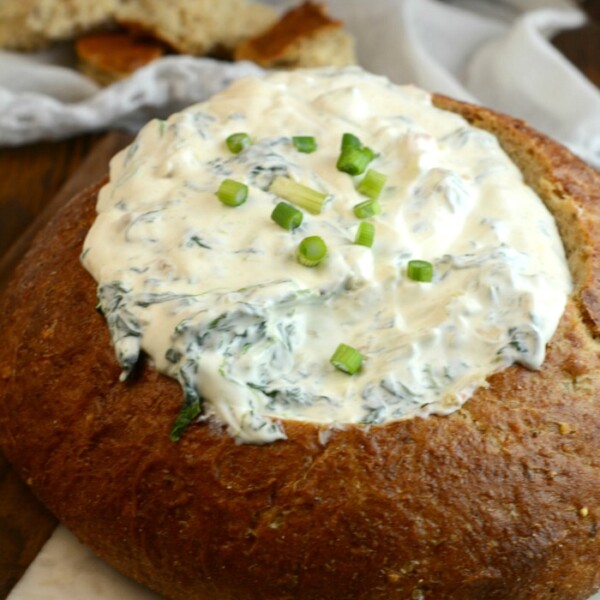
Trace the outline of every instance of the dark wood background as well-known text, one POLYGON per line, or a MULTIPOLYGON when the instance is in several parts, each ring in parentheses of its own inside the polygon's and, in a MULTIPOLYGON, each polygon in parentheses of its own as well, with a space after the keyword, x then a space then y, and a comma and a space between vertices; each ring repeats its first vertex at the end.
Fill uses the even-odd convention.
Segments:
MULTIPOLYGON (((40 143, 17 148, 0 148, 0 283, 22 251, 36 226, 44 222, 45 216, 72 195, 98 179, 106 172, 109 157, 127 142, 130 137, 116 132, 81 135, 64 141, 40 143)), ((4 599, 35 556, 56 525, 55 519, 36 501, 0 454, 0 600, 4 599)), ((580 3, 590 16, 590 22, 578 29, 560 33, 553 40, 557 48, 585 73, 590 80, 600 87, 600 0, 589 0, 580 3)))

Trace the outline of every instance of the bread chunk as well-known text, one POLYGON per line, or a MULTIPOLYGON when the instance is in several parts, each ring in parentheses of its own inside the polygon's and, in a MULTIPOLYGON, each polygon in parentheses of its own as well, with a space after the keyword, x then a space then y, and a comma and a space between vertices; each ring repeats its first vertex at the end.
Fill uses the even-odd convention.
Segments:
POLYGON ((206 55, 220 48, 232 49, 244 39, 257 34, 268 28, 276 18, 276 12, 268 6, 243 0, 223 0, 217 3, 212 0, 177 0, 167 3, 162 0, 122 0, 116 10, 115 16, 118 23, 128 28, 148 33, 167 44, 177 52, 195 55, 206 55))
POLYGON ((85 35, 79 38, 76 42, 75 47, 81 71, 102 85, 107 85, 124 78, 130 75, 138 69, 163 56, 166 49, 156 41, 137 37, 128 33, 120 32, 105 32, 85 35))
POLYGON ((114 10, 119 0, 95 0, 91 2, 84 0, 37 0, 30 13, 27 20, 28 27, 33 31, 42 35, 51 41, 72 39, 82 33, 103 27, 110 24, 114 10))
POLYGON ((33 9, 36 4, 36 0, 24 0, 20 2, 6 0, 0 3, 0 47, 12 50, 31 51, 39 49, 43 47, 47 44, 47 38, 43 33, 31 29, 28 22, 29 17, 33 9))
POLYGON ((99 0, 92 2, 84 0, 6 0, 0 4, 0 47, 18 50, 34 50, 42 48, 51 42, 72 39, 81 33, 106 26, 111 22, 113 11, 118 0, 99 0))
POLYGON ((273 67, 302 68, 325 66, 345 66, 356 62, 353 39, 343 28, 341 21, 331 18, 323 4, 311 2, 305 3, 289 11, 267 31, 244 42, 236 48, 235 55, 236 60, 251 60, 266 68, 273 67))

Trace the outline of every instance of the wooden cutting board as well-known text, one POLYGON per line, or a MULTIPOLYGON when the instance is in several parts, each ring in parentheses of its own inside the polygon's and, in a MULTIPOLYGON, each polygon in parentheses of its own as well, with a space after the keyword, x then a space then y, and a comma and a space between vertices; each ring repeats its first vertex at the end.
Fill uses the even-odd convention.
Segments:
MULTIPOLYGON (((0 600, 4 599, 17 582, 56 526, 56 520, 37 500, 12 469, 0 452, 0 600)), ((111 157, 131 140, 131 135, 119 132, 108 134, 100 140, 86 156, 73 174, 67 179, 58 192, 49 202, 43 204, 41 211, 32 223, 0 258, 0 292, 7 283, 10 272, 26 251, 36 233, 58 209, 77 193, 99 180, 108 172, 108 164, 111 157)), ((6 212, 2 219, 6 223, 8 217, 18 216, 18 209, 22 207, 17 200, 11 199, 12 203, 8 209, 6 204, 1 205, 6 212)), ((48 154, 48 166, 56 165, 51 150, 48 154)), ((7 160, 12 160, 12 154, 7 160)))

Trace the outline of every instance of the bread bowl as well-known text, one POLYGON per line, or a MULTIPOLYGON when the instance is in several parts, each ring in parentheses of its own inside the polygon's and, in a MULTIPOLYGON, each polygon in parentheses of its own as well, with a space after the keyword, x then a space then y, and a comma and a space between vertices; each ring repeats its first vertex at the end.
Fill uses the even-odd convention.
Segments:
POLYGON ((374 425, 284 420, 285 439, 259 444, 241 443, 214 419, 191 424, 177 443, 170 439, 172 424, 182 408, 180 386, 144 361, 123 383, 103 316, 96 312, 96 284, 78 262, 94 213, 98 185, 76 198, 47 225, 18 269, 2 301, 2 319, 0 435, 4 451, 45 504, 91 548, 122 571, 169 598, 445 598, 586 599, 600 584, 598 520, 598 322, 598 174, 559 146, 514 119, 438 96, 433 102, 494 133, 557 220, 574 284, 541 368, 532 371, 516 364, 490 375, 461 407, 446 415, 417 416, 374 425))

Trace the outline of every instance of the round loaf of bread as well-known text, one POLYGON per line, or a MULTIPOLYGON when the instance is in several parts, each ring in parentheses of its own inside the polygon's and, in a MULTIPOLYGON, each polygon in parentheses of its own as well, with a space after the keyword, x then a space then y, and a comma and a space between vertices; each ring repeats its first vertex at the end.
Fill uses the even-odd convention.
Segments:
POLYGON ((539 371, 515 365, 491 375, 461 408, 449 415, 407 419, 369 427, 358 424, 324 431, 317 423, 286 421, 286 439, 261 445, 241 444, 221 429, 203 421, 190 427, 178 443, 170 441, 169 430, 181 407, 181 387, 144 360, 123 384, 103 315, 96 313, 96 283, 80 264, 81 245, 94 219, 99 184, 76 197, 46 225, 18 268, 2 300, 0 362, 0 440, 4 452, 41 500, 87 545, 117 569, 172 600, 390 600, 586 600, 600 585, 600 343, 600 175, 563 148, 514 118, 438 96, 433 103, 494 134, 556 219, 575 286, 539 371))

